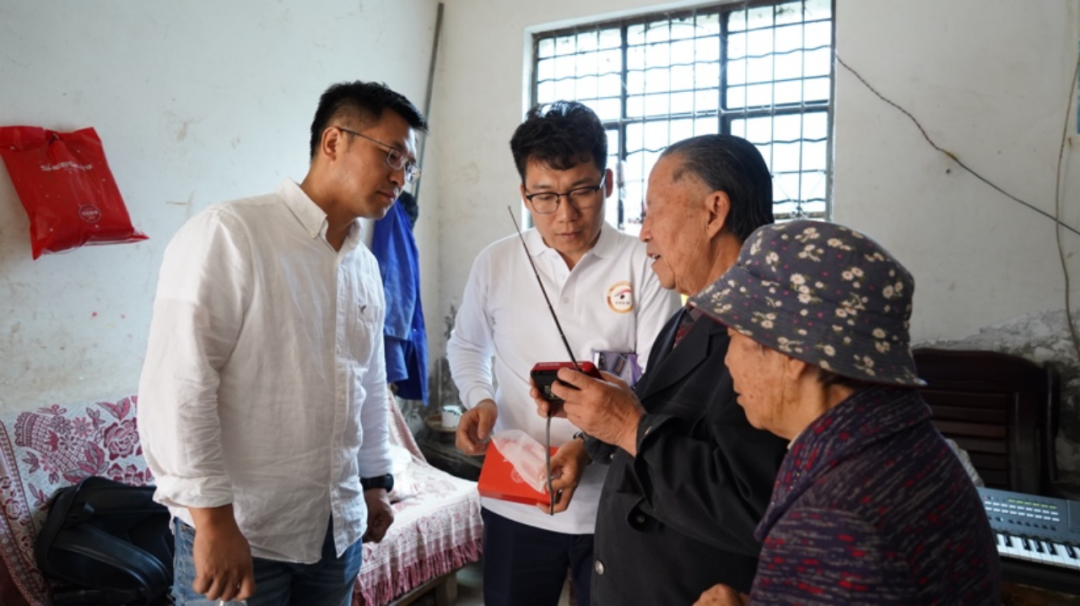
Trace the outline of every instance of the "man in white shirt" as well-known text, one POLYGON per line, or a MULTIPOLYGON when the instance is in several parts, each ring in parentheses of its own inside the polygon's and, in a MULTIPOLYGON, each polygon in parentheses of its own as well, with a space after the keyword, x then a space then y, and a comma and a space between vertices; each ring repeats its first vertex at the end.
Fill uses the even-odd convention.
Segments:
POLYGON ((415 131, 427 128, 423 117, 406 98, 378 83, 353 82, 334 85, 322 95, 311 129, 311 168, 302 183, 285 180, 274 193, 213 206, 188 221, 169 244, 161 268, 146 358, 139 388, 139 426, 144 453, 157 481, 156 499, 171 508, 177 551, 173 596, 176 604, 190 605, 247 599, 249 604, 349 604, 365 541, 380 541, 394 518, 387 496, 392 486, 386 417, 387 401, 382 335, 385 306, 377 262, 361 241, 359 217, 382 218, 415 175, 415 131))
MULTIPOLYGON (((613 192, 613 172, 607 168, 607 137, 601 122, 589 108, 574 101, 534 107, 512 137, 511 148, 521 180, 521 194, 536 226, 523 236, 577 361, 592 359, 595 353, 621 354, 645 367, 649 348, 667 317, 678 307, 678 297, 662 288, 641 243, 604 223, 604 200, 613 192)), ((449 365, 467 411, 460 419, 456 446, 467 454, 480 454, 494 431, 518 428, 544 444, 545 420, 538 417, 529 393, 529 371, 536 362, 568 361, 568 354, 516 233, 487 247, 475 260, 448 345, 449 365)), ((546 507, 540 508, 484 497, 484 596, 487 606, 556 605, 569 569, 578 604, 589 604, 593 528, 606 466, 588 466, 582 439, 575 439, 576 428, 563 418, 551 421, 551 444, 560 448, 552 457, 553 487, 558 497, 553 518, 546 507)))

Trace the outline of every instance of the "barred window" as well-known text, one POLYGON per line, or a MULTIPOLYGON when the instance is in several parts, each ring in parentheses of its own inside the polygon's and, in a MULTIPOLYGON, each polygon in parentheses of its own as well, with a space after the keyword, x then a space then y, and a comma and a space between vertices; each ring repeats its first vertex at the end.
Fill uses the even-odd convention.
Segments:
POLYGON ((709 7, 651 15, 540 33, 534 36, 533 103, 575 99, 591 107, 604 123, 609 139, 609 166, 618 173, 618 204, 607 204, 606 220, 635 236, 640 230, 645 189, 650 170, 661 152, 671 143, 699 134, 722 133, 745 137, 759 148, 773 176, 775 214, 778 220, 800 217, 825 218, 828 213, 832 82, 833 0, 792 0, 787 1, 727 3, 709 7))

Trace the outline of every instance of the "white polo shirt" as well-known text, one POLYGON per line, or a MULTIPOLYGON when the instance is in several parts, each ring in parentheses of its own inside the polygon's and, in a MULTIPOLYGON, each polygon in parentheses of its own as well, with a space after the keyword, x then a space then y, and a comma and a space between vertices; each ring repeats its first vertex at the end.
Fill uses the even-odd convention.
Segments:
MULTIPOLYGON (((535 363, 568 361, 568 355, 516 233, 485 248, 474 261, 448 345, 449 364, 464 405, 470 409, 486 398, 495 400, 499 410, 495 431, 521 429, 543 444, 546 421, 536 413, 536 404, 529 396, 529 371, 535 363), (494 384, 491 360, 494 356, 494 384)), ((676 293, 663 289, 652 269, 644 244, 604 223, 597 244, 570 270, 557 251, 547 246, 534 228, 523 235, 565 334, 577 360, 592 360, 594 351, 635 352, 643 369, 656 335, 681 303, 676 293)), ((597 505, 606 470, 605 465, 589 465, 567 511, 551 517, 532 506, 484 497, 482 506, 502 516, 524 524, 568 534, 593 534, 597 505)), ((577 429, 567 419, 552 419, 552 447, 571 439, 577 429)))

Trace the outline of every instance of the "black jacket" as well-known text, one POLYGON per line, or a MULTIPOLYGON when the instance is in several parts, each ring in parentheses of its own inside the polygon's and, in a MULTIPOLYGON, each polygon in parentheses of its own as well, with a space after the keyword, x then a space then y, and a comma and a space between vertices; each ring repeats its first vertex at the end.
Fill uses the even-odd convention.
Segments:
POLYGON ((786 441, 750 426, 734 395, 732 379, 723 361, 730 341, 723 326, 705 316, 698 319, 676 349, 671 348, 682 310, 670 319, 653 346, 647 371, 634 388, 646 411, 638 428, 638 457, 592 438, 586 442, 594 462, 611 464, 600 498, 594 545, 594 570, 591 589, 592 603, 601 606, 693 604, 704 590, 720 582, 747 593, 754 577, 760 545, 752 535, 768 504, 777 470, 786 452, 786 441))

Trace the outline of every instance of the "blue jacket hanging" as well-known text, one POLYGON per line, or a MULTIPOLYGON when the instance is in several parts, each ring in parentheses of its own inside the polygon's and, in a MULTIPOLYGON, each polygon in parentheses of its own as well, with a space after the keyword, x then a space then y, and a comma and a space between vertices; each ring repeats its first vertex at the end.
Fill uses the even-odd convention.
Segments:
POLYGON ((427 401, 427 341, 420 295, 420 279, 417 248, 405 207, 407 193, 402 193, 402 199, 393 205, 385 217, 374 223, 372 251, 379 263, 386 301, 386 312, 384 332, 387 382, 397 384, 397 395, 406 399, 427 401))

